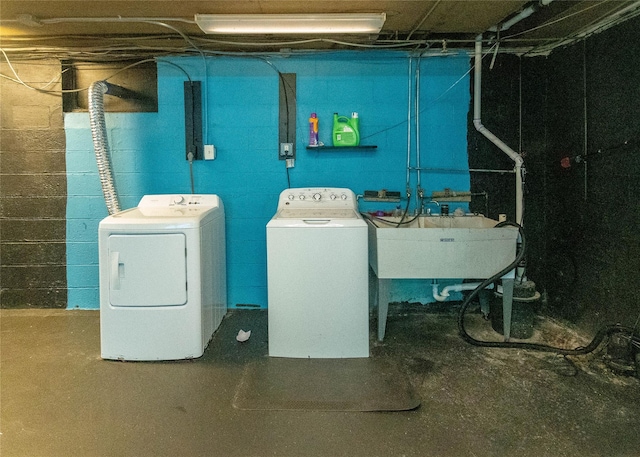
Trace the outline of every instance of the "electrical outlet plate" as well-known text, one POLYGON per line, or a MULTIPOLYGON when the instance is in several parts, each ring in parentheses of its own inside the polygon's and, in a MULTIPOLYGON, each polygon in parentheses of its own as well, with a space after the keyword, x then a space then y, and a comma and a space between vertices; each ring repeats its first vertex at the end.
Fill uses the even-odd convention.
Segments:
POLYGON ((280 160, 293 159, 294 157, 294 152, 293 143, 280 143, 279 158, 280 160))
POLYGON ((213 145, 204 145, 204 159, 207 160, 214 160, 215 158, 215 146, 213 145))

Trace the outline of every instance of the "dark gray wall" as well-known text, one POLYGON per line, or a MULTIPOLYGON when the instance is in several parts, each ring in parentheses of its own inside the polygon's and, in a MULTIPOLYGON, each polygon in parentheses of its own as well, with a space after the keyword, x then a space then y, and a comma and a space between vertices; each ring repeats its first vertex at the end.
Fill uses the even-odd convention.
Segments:
MULTIPOLYGON (((65 236, 66 190, 65 141, 61 97, 40 92, 1 78, 0 137, 0 305, 4 308, 57 308, 66 306, 66 259, 65 236)), ((26 64, 14 63, 15 70, 23 81, 37 88, 59 89, 60 65, 57 61, 39 61, 26 64)), ((0 71, 5 75, 13 75, 6 63, 1 62, 0 71)))
POLYGON ((640 312, 638 289, 640 285, 640 206, 637 202, 640 172, 640 41, 638 34, 640 19, 635 19, 588 39, 585 44, 557 51, 549 57, 549 95, 549 154, 556 162, 549 161, 548 168, 552 190, 550 203, 557 205, 549 234, 564 242, 567 258, 571 258, 576 267, 575 280, 569 294, 565 293, 562 301, 555 303, 555 309, 565 315, 573 316, 586 326, 595 327, 605 322, 620 322, 633 326, 640 312), (561 151, 573 158, 570 168, 562 168, 557 161, 561 151))
MULTIPOLYGON (((489 69, 490 57, 483 62, 483 124, 513 148, 524 152, 527 172, 525 199, 525 225, 528 243, 528 275, 548 298, 543 311, 551 315, 569 320, 590 331, 606 323, 634 325, 640 311, 638 290, 640 286, 640 206, 637 201, 640 173, 640 44, 637 31, 640 27, 640 19, 634 19, 573 46, 555 50, 549 57, 498 56, 493 69, 489 69), (562 166, 562 158, 568 158, 569 166, 562 166)), ((490 215, 505 212, 513 217, 513 176, 472 174, 472 188, 477 191, 488 190, 491 196, 490 215)), ((470 122, 469 149, 471 167, 513 167, 500 151, 477 133, 470 122)))

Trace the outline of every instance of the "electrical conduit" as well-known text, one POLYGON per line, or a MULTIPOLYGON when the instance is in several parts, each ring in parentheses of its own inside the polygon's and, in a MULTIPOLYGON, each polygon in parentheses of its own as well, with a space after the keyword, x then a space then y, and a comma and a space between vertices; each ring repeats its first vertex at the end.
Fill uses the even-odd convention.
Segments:
POLYGON ((411 151, 411 108, 412 86, 412 58, 410 57, 408 61, 408 88, 407 111, 407 158, 406 181, 406 187, 407 199, 410 201, 411 192, 410 187, 411 151))

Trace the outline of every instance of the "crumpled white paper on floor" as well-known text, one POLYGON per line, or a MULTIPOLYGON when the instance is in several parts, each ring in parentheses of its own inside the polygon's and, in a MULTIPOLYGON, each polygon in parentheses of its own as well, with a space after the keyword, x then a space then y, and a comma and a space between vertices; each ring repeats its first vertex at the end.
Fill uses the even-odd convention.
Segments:
POLYGON ((251 336, 251 332, 250 330, 245 332, 245 331, 241 329, 238 333, 236 337, 236 340, 239 342, 243 342, 247 341, 250 337, 251 336))

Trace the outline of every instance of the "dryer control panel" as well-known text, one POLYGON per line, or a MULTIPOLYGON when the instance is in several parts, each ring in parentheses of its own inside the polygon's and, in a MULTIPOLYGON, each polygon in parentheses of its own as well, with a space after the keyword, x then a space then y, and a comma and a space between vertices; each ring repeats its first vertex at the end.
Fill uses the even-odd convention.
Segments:
POLYGON ((138 207, 148 208, 151 207, 197 207, 215 207, 220 205, 220 201, 218 195, 204 194, 165 194, 163 195, 147 195, 143 196, 138 205, 138 207))

